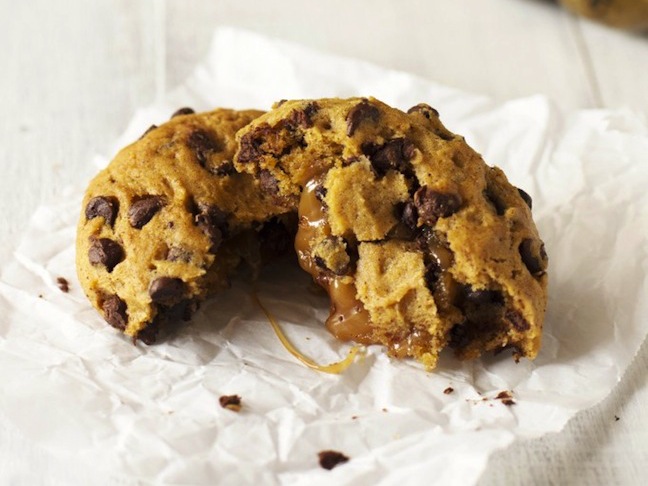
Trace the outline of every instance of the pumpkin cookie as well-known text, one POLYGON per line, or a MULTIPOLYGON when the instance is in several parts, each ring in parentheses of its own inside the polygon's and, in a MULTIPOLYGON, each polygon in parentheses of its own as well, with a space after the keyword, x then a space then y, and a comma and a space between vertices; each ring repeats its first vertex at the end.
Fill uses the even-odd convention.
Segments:
POLYGON ((332 308, 326 326, 338 338, 368 344, 384 344, 393 356, 416 358, 430 368, 435 366, 440 350, 450 345, 460 358, 473 358, 485 351, 513 348, 516 357, 534 358, 538 352, 547 297, 547 256, 531 216, 531 197, 510 184, 500 169, 489 167, 464 139, 446 130, 434 109, 421 103, 405 113, 371 98, 287 101, 278 103, 273 110, 255 120, 236 134, 240 146, 233 162, 237 170, 253 175, 280 206, 298 206, 299 223, 295 246, 300 264, 329 293, 332 308))
POLYGON ((275 218, 291 210, 261 188, 258 178, 235 172, 232 161, 236 148, 234 133, 262 113, 257 111, 235 111, 222 109, 195 115, 192 110, 182 109, 170 121, 159 127, 152 127, 136 142, 122 150, 108 166, 90 183, 84 198, 77 239, 77 266, 80 282, 91 303, 100 311, 109 324, 134 338, 149 343, 155 341, 161 323, 188 319, 208 293, 226 287, 230 273, 244 260, 256 265, 260 258, 260 246, 271 236, 270 243, 276 246, 282 241, 289 241, 285 226, 275 218))

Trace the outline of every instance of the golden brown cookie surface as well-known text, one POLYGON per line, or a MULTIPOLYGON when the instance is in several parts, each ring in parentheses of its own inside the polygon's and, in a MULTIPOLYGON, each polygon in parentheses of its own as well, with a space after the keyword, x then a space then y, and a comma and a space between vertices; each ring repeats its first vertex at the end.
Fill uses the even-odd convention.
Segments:
POLYGON ((233 169, 232 160, 236 147, 235 132, 262 113, 257 111, 235 111, 222 109, 195 115, 189 109, 162 126, 151 129, 139 140, 122 150, 108 166, 90 184, 84 198, 77 239, 77 269, 82 286, 91 302, 112 326, 146 342, 154 341, 160 323, 189 317, 207 293, 228 286, 228 276, 241 260, 258 258, 257 231, 266 231, 261 224, 272 216, 287 212, 259 189, 259 182, 247 174, 239 174, 233 169))
POLYGON ((433 368, 441 349, 450 345, 461 358, 477 357, 481 352, 512 347, 518 356, 534 357, 538 352, 546 303, 547 258, 531 216, 530 197, 510 184, 499 169, 489 167, 463 140, 443 127, 435 110, 426 105, 417 105, 405 113, 373 99, 287 101, 280 104, 273 110, 255 120, 236 135, 240 145, 234 164, 237 169, 264 180, 264 187, 286 205, 298 205, 299 229, 295 244, 300 263, 331 296, 331 314, 326 325, 338 338, 386 345, 394 356, 412 356, 433 368))

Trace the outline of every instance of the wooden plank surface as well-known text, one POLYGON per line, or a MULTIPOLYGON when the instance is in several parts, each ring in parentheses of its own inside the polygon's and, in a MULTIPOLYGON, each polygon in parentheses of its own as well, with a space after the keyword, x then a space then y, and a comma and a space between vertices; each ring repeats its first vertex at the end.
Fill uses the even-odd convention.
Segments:
MULTIPOLYGON (((161 11, 155 0, 27 1, 0 0, 0 161, 1 167, 0 262, 5 262, 28 217, 69 183, 86 182, 94 171, 89 162, 94 153, 105 152, 137 107, 152 101, 161 85, 156 40, 161 34, 155 12, 164 13, 165 60, 163 86, 171 88, 181 82, 206 53, 214 27, 221 25, 239 26, 332 52, 411 72, 442 83, 502 100, 543 92, 565 109, 629 106, 648 115, 648 38, 615 31, 578 19, 558 9, 552 2, 533 0, 403 0, 305 2, 301 0, 256 1, 252 0, 168 0, 161 11)), ((578 414, 561 433, 521 443, 494 455, 480 484, 640 484, 648 471, 648 417, 643 412, 648 401, 648 346, 644 345, 635 363, 608 399, 593 409, 578 414)))

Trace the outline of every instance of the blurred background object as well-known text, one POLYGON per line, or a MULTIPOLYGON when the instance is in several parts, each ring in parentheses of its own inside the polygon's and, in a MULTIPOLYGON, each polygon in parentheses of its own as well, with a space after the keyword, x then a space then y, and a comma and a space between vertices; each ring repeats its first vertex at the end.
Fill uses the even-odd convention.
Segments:
POLYGON ((559 0, 563 5, 570 10, 578 14, 614 27, 624 28, 634 30, 644 30, 648 29, 648 0, 559 0))

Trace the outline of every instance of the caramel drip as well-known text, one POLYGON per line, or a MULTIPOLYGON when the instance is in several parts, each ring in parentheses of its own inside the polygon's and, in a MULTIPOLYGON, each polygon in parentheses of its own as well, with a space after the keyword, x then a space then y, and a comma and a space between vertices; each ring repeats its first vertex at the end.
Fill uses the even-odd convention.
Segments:
POLYGON ((434 293, 436 302, 444 309, 447 309, 456 302, 459 292, 459 286, 449 271, 454 259, 452 252, 448 248, 437 243, 432 243, 429 247, 430 255, 438 266, 440 273, 437 283, 437 289, 434 293))
POLYGON ((326 324, 327 329, 338 339, 345 341, 352 340, 364 344, 372 344, 372 329, 369 314, 360 301, 356 297, 356 286, 352 283, 345 283, 339 278, 334 278, 328 281, 327 289, 331 299, 331 313, 327 319, 326 324))
POLYGON ((306 366, 317 371, 332 374, 339 374, 346 370, 354 362, 356 355, 364 356, 364 349, 357 345, 352 347, 344 360, 326 365, 320 365, 301 353, 289 340, 282 330, 275 317, 262 305, 255 292, 252 297, 265 314, 280 341, 291 354, 306 366))
POLYGON ((308 182, 303 190, 298 209, 299 219, 298 229, 295 241, 295 247, 301 268, 311 274, 316 282, 326 290, 331 300, 331 312, 326 321, 326 328, 337 338, 344 341, 351 340, 365 344, 371 344, 372 329, 368 312, 356 297, 356 286, 348 277, 339 277, 323 271, 315 263, 311 255, 312 250, 311 244, 316 238, 331 235, 331 230, 327 220, 326 211, 324 205, 316 196, 316 190, 321 184, 321 178, 315 178, 308 182))

